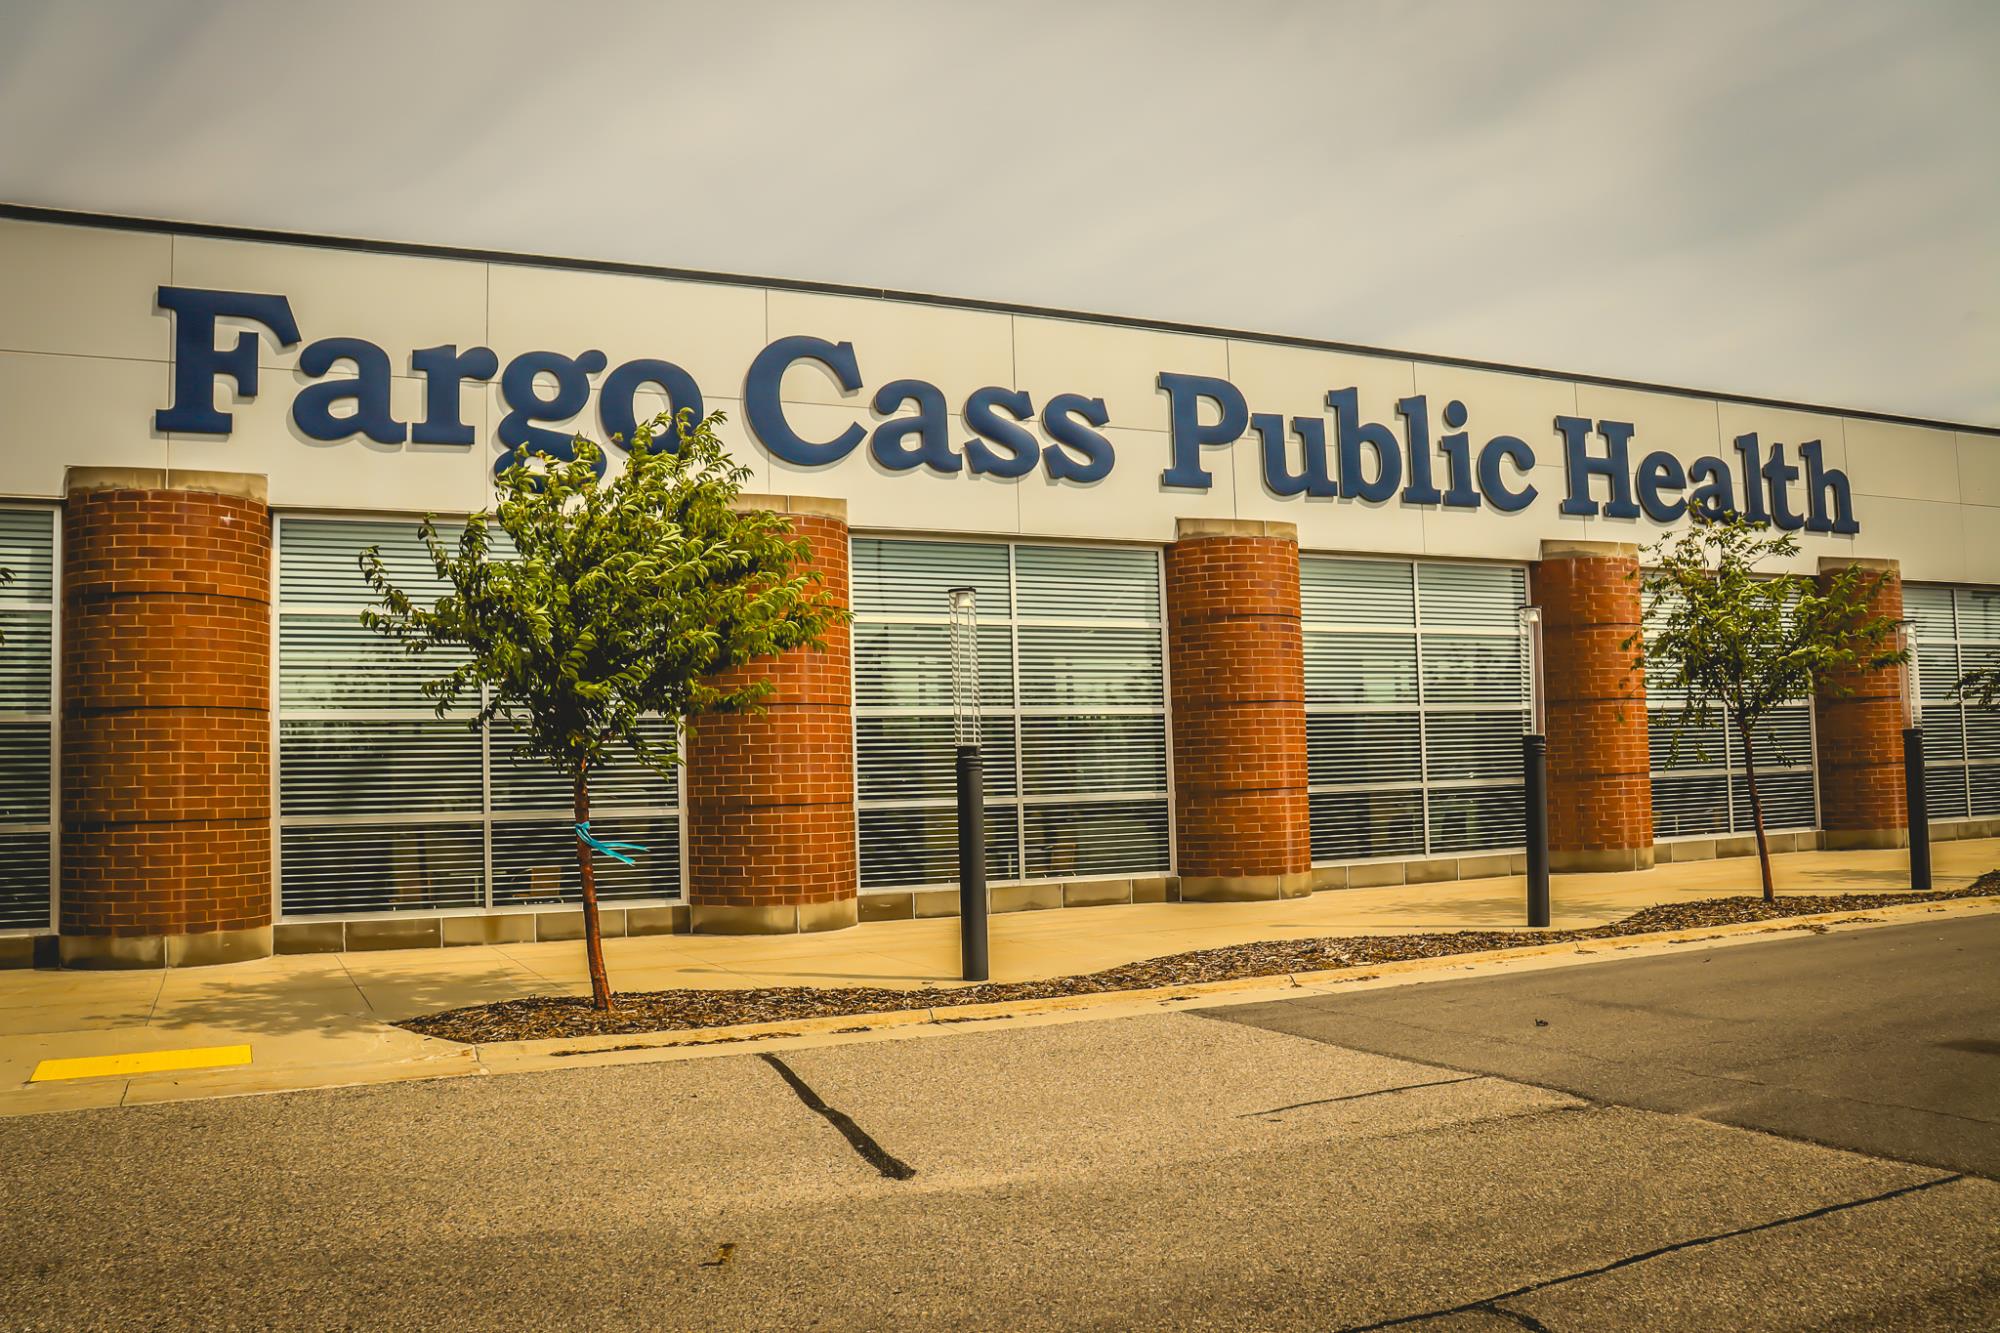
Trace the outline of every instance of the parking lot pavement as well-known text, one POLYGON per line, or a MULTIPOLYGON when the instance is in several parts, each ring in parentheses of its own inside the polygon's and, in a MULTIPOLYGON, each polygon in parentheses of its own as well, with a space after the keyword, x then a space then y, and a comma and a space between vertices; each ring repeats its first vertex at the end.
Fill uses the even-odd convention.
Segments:
POLYGON ((1691 952, 1591 966, 1210 1010, 1210 1018, 1542 1085, 1592 1099, 1709 1119, 1947 1169, 2000 1177, 2000 973, 2000 917, 1984 916, 1818 936, 1803 934, 1736 949, 1691 952))
POLYGON ((1604 1106, 1558 1092, 1193 1015, 1158 1016, 688 1061, 77 1112, 0 1121, 0 1281, 8 1325, 543 1327, 1346 1328, 1413 1319, 1438 1327, 1607 1327, 1639 1322, 1663 1328, 1991 1322, 2000 1188, 1990 1181, 1786 1140, 1689 1117, 1604 1106))

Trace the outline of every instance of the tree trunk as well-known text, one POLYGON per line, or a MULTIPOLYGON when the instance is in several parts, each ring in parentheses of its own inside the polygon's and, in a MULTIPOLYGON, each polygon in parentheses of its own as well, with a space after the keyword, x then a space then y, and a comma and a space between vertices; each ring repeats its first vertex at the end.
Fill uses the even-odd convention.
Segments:
MULTIPOLYGON (((592 989, 593 1007, 601 1012, 611 1009, 611 991, 603 958, 602 939, 591 849, 579 833, 576 844, 582 891, 582 902, 588 963, 592 989)), ((574 786, 574 814, 576 823, 585 824, 590 820, 587 771, 578 771, 574 786)))
POLYGON ((1761 875, 1763 898, 1768 903, 1775 901, 1774 883, 1760 797, 1756 779, 1751 732, 1746 720, 1739 714, 1737 719, 1739 736, 1743 747, 1745 768, 1761 875))

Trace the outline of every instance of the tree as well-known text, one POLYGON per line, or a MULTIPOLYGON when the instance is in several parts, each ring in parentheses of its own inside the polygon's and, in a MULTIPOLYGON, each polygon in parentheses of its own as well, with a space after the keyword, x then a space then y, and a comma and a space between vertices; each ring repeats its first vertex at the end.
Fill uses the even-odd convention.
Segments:
POLYGON ((677 421, 664 414, 636 430, 622 470, 606 480, 605 450, 579 436, 568 458, 532 453, 500 473, 495 510, 471 516, 451 547, 428 517, 421 532, 438 577, 450 590, 426 607, 393 584, 376 549, 362 554, 362 569, 380 600, 361 619, 414 654, 443 650, 460 654, 459 665, 422 686, 441 717, 462 701, 478 705, 468 724, 476 730, 502 718, 523 738, 515 754, 562 772, 573 791, 577 857, 594 1006, 609 1010, 611 993, 604 966, 591 851, 606 846, 589 833, 591 773, 623 751, 660 773, 680 760, 680 742, 641 729, 644 720, 753 709, 771 684, 728 669, 795 648, 824 649, 823 632, 846 616, 807 565, 810 552, 781 516, 731 508, 749 471, 733 464, 715 432, 720 412, 697 424, 685 412, 677 421), (489 529, 496 524, 512 549, 497 551, 489 529))
POLYGON ((1897 620, 1871 612, 1870 603, 1887 577, 1850 566, 1821 583, 1803 574, 1757 572, 1760 562, 1796 556, 1799 544, 1793 534, 1766 535, 1766 527, 1732 514, 1710 519, 1695 512, 1691 528, 1646 548, 1651 565, 1643 575, 1647 606, 1644 629, 1623 642, 1637 652, 1631 665, 1685 695, 1674 729, 1675 750, 1688 730, 1709 726, 1718 710, 1742 747, 1765 901, 1775 897, 1757 773, 1756 730, 1780 706, 1810 698, 1817 689, 1845 693, 1839 672, 1901 663, 1907 652, 1894 646, 1897 620))
POLYGON ((1951 695, 1960 701, 1980 707, 1991 706, 2000 695, 2000 667, 1983 667, 1967 670, 1955 684, 1951 695))

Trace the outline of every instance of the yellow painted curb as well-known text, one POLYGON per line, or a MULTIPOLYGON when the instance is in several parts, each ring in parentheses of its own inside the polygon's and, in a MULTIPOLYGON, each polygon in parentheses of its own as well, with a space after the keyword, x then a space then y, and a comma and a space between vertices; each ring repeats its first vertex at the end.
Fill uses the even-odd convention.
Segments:
POLYGON ((28 1081, 32 1083, 66 1080, 248 1065, 252 1062, 251 1046, 237 1045, 44 1060, 38 1063, 28 1081))

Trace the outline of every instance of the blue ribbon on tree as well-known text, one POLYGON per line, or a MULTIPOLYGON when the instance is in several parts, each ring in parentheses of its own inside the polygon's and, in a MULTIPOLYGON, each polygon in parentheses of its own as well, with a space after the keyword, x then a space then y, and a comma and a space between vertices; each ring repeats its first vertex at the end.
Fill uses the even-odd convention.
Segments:
POLYGON ((635 860, 625 852, 645 853, 649 849, 642 845, 626 842, 611 842, 600 840, 591 833, 589 822, 585 821, 574 825, 577 836, 593 850, 628 865, 635 865, 635 860))

